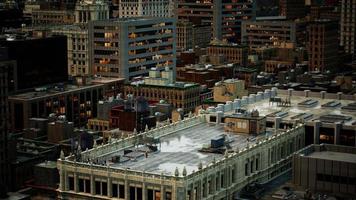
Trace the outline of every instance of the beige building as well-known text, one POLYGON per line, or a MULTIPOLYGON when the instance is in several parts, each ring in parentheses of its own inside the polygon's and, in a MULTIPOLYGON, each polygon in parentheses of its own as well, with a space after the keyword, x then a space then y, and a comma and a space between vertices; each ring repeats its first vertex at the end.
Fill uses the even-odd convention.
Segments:
POLYGON ((74 13, 72 11, 58 10, 32 10, 32 24, 35 25, 60 25, 73 24, 75 21, 74 13))
MULTIPOLYGON (((222 123, 212 127, 208 119, 210 114, 203 114, 198 116, 194 116, 175 123, 161 127, 121 140, 113 140, 108 144, 82 152, 80 158, 73 155, 66 157, 62 154, 57 163, 60 176, 59 199, 127 199, 185 200, 212 199, 232 199, 235 193, 251 182, 258 181, 267 181, 276 177, 290 167, 292 153, 304 147, 304 128, 301 124, 287 131, 278 131, 273 136, 260 138, 250 143, 231 143, 232 148, 230 152, 226 151, 225 155, 212 153, 202 153, 198 150, 205 144, 210 143, 210 140, 222 134, 229 134, 224 131, 222 123), (143 144, 150 140, 152 145, 135 148, 135 144, 143 144), (153 138, 158 138, 161 142, 155 146, 153 138), (188 138, 189 142, 185 142, 184 138, 188 138), (199 158, 199 154, 205 158, 199 158), (155 152, 157 147, 160 151, 155 152), (180 151, 183 147, 185 151, 180 151), (178 142, 181 146, 177 146, 178 142)), ((246 140, 249 136, 236 134, 228 135, 236 141, 246 140)))
POLYGON ((55 34, 65 35, 67 38, 67 44, 68 74, 72 76, 85 76, 90 75, 89 61, 88 42, 88 31, 76 25, 58 27, 51 32, 55 34))
POLYGON ((320 145, 311 145, 299 151, 293 157, 293 183, 298 186, 311 190, 313 192, 321 192, 334 195, 333 196, 348 198, 346 197, 355 197, 356 193, 356 147, 351 147, 336 145, 322 144, 320 145))
POLYGON ((248 92, 245 88, 245 84, 243 80, 228 79, 228 80, 221 81, 216 83, 213 89, 213 98, 215 102, 222 102, 233 101, 234 99, 239 98, 248 94, 248 92))
POLYGON ((255 110, 250 113, 241 113, 233 114, 229 116, 225 117, 224 124, 225 122, 225 128, 224 126, 225 131, 237 133, 249 134, 254 135, 264 134, 266 131, 266 117, 264 116, 260 116, 257 110, 255 110))
POLYGON ((92 20, 104 20, 109 18, 109 8, 108 4, 102 1, 95 0, 87 1, 81 0, 76 3, 74 14, 74 23, 70 23, 72 25, 62 26, 52 28, 52 33, 61 35, 65 35, 67 37, 68 67, 68 74, 71 76, 86 76, 91 75, 91 71, 89 67, 89 36, 87 27, 87 23, 92 20))

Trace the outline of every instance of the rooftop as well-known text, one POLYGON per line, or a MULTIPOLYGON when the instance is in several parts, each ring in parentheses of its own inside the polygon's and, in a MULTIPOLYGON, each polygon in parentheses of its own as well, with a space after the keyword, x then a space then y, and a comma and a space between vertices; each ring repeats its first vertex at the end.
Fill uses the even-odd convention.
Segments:
POLYGON ((343 162, 356 163, 356 154, 340 152, 326 151, 323 151, 319 152, 314 152, 306 156, 309 157, 319 159, 330 160, 343 162))
POLYGON ((185 166, 188 174, 198 170, 200 162, 204 165, 211 163, 214 159, 218 160, 223 158, 224 154, 214 153, 203 153, 198 150, 210 145, 211 140, 225 134, 231 150, 242 149, 248 145, 247 139, 249 138, 250 144, 253 144, 261 138, 272 133, 268 131, 265 135, 256 136, 258 137, 239 134, 228 133, 224 131, 223 125, 210 125, 206 123, 202 123, 184 130, 178 131, 163 137, 159 138, 160 143, 156 152, 148 153, 147 159, 145 156, 145 152, 147 149, 142 145, 129 147, 124 150, 120 150, 113 152, 109 155, 105 155, 106 161, 111 164, 110 167, 115 168, 120 168, 159 174, 162 173, 166 175, 174 175, 175 168, 178 167, 179 171, 182 171, 185 166), (120 156, 120 162, 111 162, 110 160, 115 156, 120 156), (134 151, 124 155, 124 151, 129 149, 134 151))
POLYGON ((273 103, 268 100, 270 99, 265 99, 256 103, 246 105, 244 109, 251 110, 257 109, 262 116, 267 116, 268 121, 268 115, 275 114, 279 115, 282 119, 282 121, 288 121, 301 120, 307 122, 312 122, 318 120, 324 122, 328 121, 324 119, 330 119, 331 115, 335 120, 335 122, 343 120, 344 125, 351 125, 356 122, 356 112, 351 110, 342 109, 342 107, 350 104, 356 102, 353 100, 349 100, 341 99, 343 100, 331 99, 322 99, 319 97, 306 97, 297 95, 293 95, 291 98, 287 95, 279 94, 278 97, 280 97, 282 101, 290 99, 291 107, 278 106, 277 102, 273 103), (303 103, 305 104, 306 99, 314 100, 312 101, 315 102, 307 106, 303 105, 303 103), (333 106, 325 106, 327 105, 335 105, 333 106))
POLYGON ((74 85, 66 84, 68 85, 50 86, 46 86, 38 88, 32 91, 22 93, 9 96, 9 99, 22 101, 38 99, 42 98, 46 98, 57 95, 79 91, 81 90, 93 88, 102 86, 102 84, 84 85, 85 86, 74 85))

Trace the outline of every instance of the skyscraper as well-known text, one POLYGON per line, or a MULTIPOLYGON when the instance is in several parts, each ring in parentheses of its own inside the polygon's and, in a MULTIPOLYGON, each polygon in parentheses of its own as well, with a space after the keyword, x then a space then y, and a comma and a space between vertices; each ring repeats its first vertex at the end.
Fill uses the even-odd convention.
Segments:
POLYGON ((338 32, 337 31, 338 25, 337 21, 333 21, 324 19, 325 20, 319 20, 314 22, 309 25, 308 30, 309 39, 308 43, 309 61, 309 71, 320 71, 333 70, 337 66, 338 46, 338 39, 337 41, 338 32))
POLYGON ((305 0, 280 0, 279 4, 280 10, 280 14, 281 16, 285 16, 288 19, 304 18, 306 13, 306 11, 305 0))
POLYGON ((245 20, 254 20, 256 16, 256 5, 255 1, 251 0, 228 0, 224 1, 214 0, 200 0, 196 1, 190 0, 182 0, 177 2, 177 15, 179 21, 189 21, 195 24, 206 23, 204 22, 211 23, 212 27, 212 37, 220 40, 225 39, 230 41, 235 42, 239 41, 241 37, 241 22, 245 20))
POLYGON ((342 0, 341 5, 341 23, 340 21, 341 27, 340 31, 341 29, 340 45, 344 47, 346 53, 347 52, 348 53, 355 54, 356 50, 356 0, 342 0))
POLYGON ((9 179, 8 175, 9 173, 9 163, 7 141, 9 124, 8 125, 9 117, 9 108, 7 99, 8 95, 8 73, 10 65, 4 65, 0 63, 0 188, 0 198, 4 197, 6 192, 5 188, 7 183, 9 179))

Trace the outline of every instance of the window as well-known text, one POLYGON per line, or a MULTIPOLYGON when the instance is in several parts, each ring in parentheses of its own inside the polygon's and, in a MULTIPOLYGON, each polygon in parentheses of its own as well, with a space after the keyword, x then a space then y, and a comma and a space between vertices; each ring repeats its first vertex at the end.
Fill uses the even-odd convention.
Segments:
POLYGON ((74 177, 68 177, 69 181, 68 179, 69 186, 69 190, 73 190, 74 192, 74 177))

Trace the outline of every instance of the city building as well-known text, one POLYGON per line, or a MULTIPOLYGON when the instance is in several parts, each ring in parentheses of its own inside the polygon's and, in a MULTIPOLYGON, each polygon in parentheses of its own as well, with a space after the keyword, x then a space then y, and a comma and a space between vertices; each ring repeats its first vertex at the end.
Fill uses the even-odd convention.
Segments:
POLYGON ((293 157, 293 171, 292 180, 295 185, 311 191, 312 192, 320 192, 343 198, 353 198, 356 194, 356 176, 355 172, 356 162, 356 148, 347 146, 324 144, 319 145, 315 144, 304 148, 297 152, 293 157))
POLYGON ((340 22, 341 26, 340 28, 341 32, 340 41, 340 46, 343 46, 346 53, 355 54, 356 44, 356 0, 342 0, 341 3, 341 18, 340 22))
POLYGON ((199 97, 200 91, 200 85, 195 83, 179 82, 174 82, 172 77, 174 71, 166 69, 166 71, 160 72, 156 70, 150 70, 150 76, 144 79, 144 82, 135 82, 128 84, 124 86, 124 95, 126 96, 130 94, 134 96, 141 96, 145 97, 148 101, 152 101, 159 102, 160 100, 164 100, 168 103, 173 105, 174 108, 182 108, 186 114, 190 111, 194 111, 195 107, 199 105, 200 101, 199 97))
POLYGON ((75 12, 75 23, 80 25, 85 26, 87 25, 89 21, 96 20, 104 20, 109 19, 109 8, 108 4, 104 1, 100 0, 79 0, 76 4, 74 14, 75 12))
POLYGON ((208 34, 211 30, 211 25, 209 24, 202 24, 196 25, 190 22, 186 22, 182 21, 184 22, 178 22, 177 25, 177 51, 184 51, 198 47, 203 48, 207 47, 209 45, 211 38, 209 34, 208 34))
POLYGON ((7 55, 7 59, 16 61, 16 67, 17 66, 15 78, 17 81, 17 89, 19 90, 28 89, 54 83, 65 82, 68 80, 67 63, 67 39, 63 36, 56 36, 36 38, 34 37, 24 37, 17 35, 10 35, 0 39, 0 51, 7 55))
POLYGON ((11 179, 8 185, 11 191, 17 191, 26 186, 26 184, 33 180, 34 176, 34 172, 33 167, 37 164, 41 163, 45 161, 55 161, 59 156, 60 150, 59 145, 41 141, 24 139, 18 138, 14 146, 14 150, 16 155, 15 160, 9 163, 10 167, 10 171, 8 175, 11 179))
POLYGON ((192 82, 197 83, 203 86, 204 85, 209 88, 212 88, 215 84, 217 82, 223 79, 223 78, 227 79, 234 78, 235 73, 234 72, 235 68, 234 65, 230 64, 224 65, 219 65, 215 66, 206 64, 196 64, 194 65, 186 65, 185 67, 181 67, 177 68, 177 81, 192 82))
POLYGON ((331 71, 335 71, 338 64, 338 46, 339 48, 338 39, 338 31, 337 33, 338 25, 338 21, 332 21, 325 19, 323 20, 319 20, 315 21, 309 25, 308 30, 308 34, 309 38, 308 42, 309 64, 309 71, 325 71, 329 70, 331 71))
POLYGON ((75 20, 73 11, 61 10, 40 10, 34 9, 36 10, 32 10, 32 24, 36 26, 39 25, 61 25, 70 24, 74 23, 75 20))
POLYGON ((113 16, 114 18, 143 17, 172 17, 173 15, 174 9, 174 5, 173 0, 162 0, 146 1, 140 0, 136 1, 126 0, 114 0, 113 3, 115 9, 113 9, 113 16))
POLYGON ((242 28, 241 41, 245 44, 249 45, 250 49, 255 49, 266 46, 271 47, 277 47, 289 43, 293 46, 297 46, 297 41, 296 37, 297 33, 297 22, 291 21, 281 21, 283 20, 278 21, 272 20, 274 21, 269 21, 246 21, 242 22, 242 28))
POLYGON ((7 190, 6 187, 10 180, 9 171, 9 165, 10 161, 9 157, 8 138, 8 132, 10 128, 9 119, 9 113, 10 111, 8 105, 8 80, 10 68, 11 66, 7 65, 3 65, 0 62, 0 122, 1 120, 0 127, 0 184, 2 189, 0 189, 0 198, 5 198, 7 190))
POLYGON ((236 64, 240 66, 246 66, 248 61, 248 46, 240 45, 233 43, 228 43, 221 41, 217 40, 213 40, 207 49, 207 55, 209 59, 209 63, 217 65, 221 64, 230 63, 236 64))
POLYGON ((48 123, 47 132, 47 141, 51 143, 55 143, 58 144, 62 141, 71 138, 73 138, 74 134, 74 126, 73 122, 71 122, 67 121, 65 116, 63 115, 61 116, 60 116, 52 122, 50 122, 48 123))
POLYGON ((257 135, 266 133, 266 117, 264 116, 260 116, 258 111, 256 110, 251 111, 253 112, 248 112, 236 113, 229 116, 226 116, 224 122, 226 124, 225 129, 225 131, 236 133, 246 134, 253 135, 257 135))
POLYGON ((53 113, 57 115, 65 115, 68 121, 73 122, 75 127, 86 126, 87 120, 96 116, 97 114, 97 110, 96 106, 97 102, 103 98, 105 84, 85 85, 80 86, 76 85, 69 85, 58 84, 60 85, 48 86, 39 88, 34 91, 26 92, 9 96, 10 109, 14 112, 11 115, 11 123, 13 130, 21 130, 24 128, 29 128, 29 118, 39 117, 46 118, 53 113))
POLYGON ((284 16, 288 19, 293 19, 304 18, 307 12, 307 8, 305 4, 305 0, 279 0, 279 4, 280 16, 284 16))
POLYGON ((89 40, 88 35, 88 31, 76 25, 67 25, 69 26, 64 26, 56 28, 51 32, 54 34, 67 36, 67 52, 68 74, 71 76, 87 76, 91 74, 89 66, 89 53, 88 44, 89 40))
POLYGON ((247 95, 248 93, 246 89, 245 88, 245 84, 243 80, 228 79, 226 80, 220 81, 216 83, 213 89, 213 96, 214 102, 221 102, 221 103, 229 101, 233 101, 234 99, 241 98, 247 95))
POLYGON ((229 0, 223 2, 215 0, 207 0, 197 1, 187 0, 177 1, 177 16, 179 21, 188 21, 197 24, 206 23, 211 24, 212 31, 211 38, 213 39, 228 40, 231 42, 236 42, 240 41, 242 28, 241 26, 241 22, 247 20, 255 20, 256 16, 256 1, 248 0, 243 0, 239 1, 229 0))
MULTIPOLYGON (((92 198, 101 199, 113 198, 128 199, 175 199, 179 200, 188 199, 232 199, 237 192, 250 183, 258 181, 266 182, 278 176, 291 168, 291 162, 292 154, 304 147, 304 140, 305 130, 303 124, 298 124, 287 130, 277 128, 267 129, 265 133, 257 136, 251 136, 244 134, 224 132, 224 128, 227 124, 222 121, 221 117, 225 114, 230 115, 238 108, 238 104, 227 103, 224 111, 201 111, 198 116, 190 116, 175 123, 149 130, 129 138, 111 141, 111 143, 82 152, 79 156, 73 155, 66 157, 62 154, 57 164, 60 176, 59 199, 69 199, 73 198, 80 199, 92 198)), ((257 103, 268 100, 269 96, 275 97, 274 91, 266 92, 265 100, 257 100, 257 103)))
POLYGON ((94 20, 104 20, 109 19, 109 6, 105 2, 96 0, 88 1, 82 1, 78 1, 75 7, 74 14, 75 20, 73 24, 65 26, 57 26, 52 29, 52 33, 60 35, 65 35, 67 38, 67 42, 68 74, 71 76, 88 76, 92 74, 88 64, 90 63, 89 56, 89 36, 88 29, 87 25, 89 21, 94 20))
POLYGON ((89 22, 89 44, 91 60, 90 61, 90 67, 92 70, 92 74, 108 77, 115 77, 124 78, 128 81, 135 77, 148 75, 148 70, 153 67, 163 70, 168 67, 175 71, 176 62, 175 21, 173 18, 123 18, 121 19, 115 19, 99 21, 93 21, 89 22))

